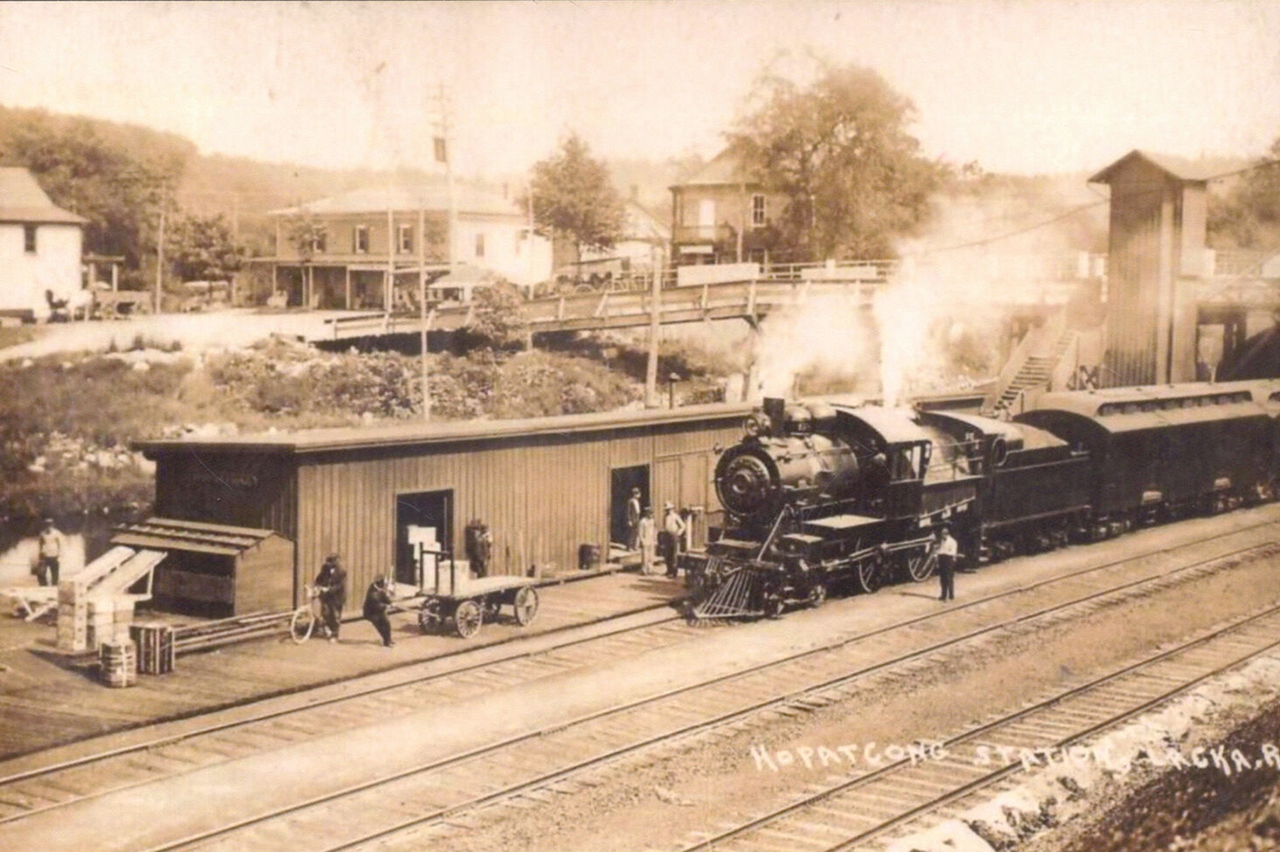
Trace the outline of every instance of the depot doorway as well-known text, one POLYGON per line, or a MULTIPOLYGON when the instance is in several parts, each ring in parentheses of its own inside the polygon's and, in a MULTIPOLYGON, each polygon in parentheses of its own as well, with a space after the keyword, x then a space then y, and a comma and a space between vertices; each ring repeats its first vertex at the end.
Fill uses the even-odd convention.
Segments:
MULTIPOLYGON (((452 552, 453 490, 434 491, 399 494, 396 498, 396 581, 421 586, 423 579, 417 556, 419 542, 424 542, 426 550, 452 552)), ((426 566, 429 572, 434 567, 433 563, 426 566)))
POLYGON ((628 518, 627 505, 633 488, 639 489, 641 507, 651 506, 650 472, 647 465, 616 468, 611 471, 610 512, 610 541, 625 548, 628 538, 628 518))

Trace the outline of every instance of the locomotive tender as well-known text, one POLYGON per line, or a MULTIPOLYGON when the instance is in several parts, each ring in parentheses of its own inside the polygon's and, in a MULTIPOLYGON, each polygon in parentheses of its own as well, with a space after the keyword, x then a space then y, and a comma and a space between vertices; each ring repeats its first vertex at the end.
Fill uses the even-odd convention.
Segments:
POLYGON ((1280 382, 1241 382, 1225 384, 1189 384, 1048 394, 1012 422, 955 412, 768 399, 744 424, 745 438, 719 456, 714 480, 727 522, 706 548, 680 557, 689 579, 691 615, 698 618, 780 614, 789 603, 820 604, 830 591, 859 590, 868 593, 895 579, 924 580, 934 572, 936 529, 947 523, 970 561, 989 561, 1117 535, 1133 527, 1270 499, 1280 464, 1280 382))

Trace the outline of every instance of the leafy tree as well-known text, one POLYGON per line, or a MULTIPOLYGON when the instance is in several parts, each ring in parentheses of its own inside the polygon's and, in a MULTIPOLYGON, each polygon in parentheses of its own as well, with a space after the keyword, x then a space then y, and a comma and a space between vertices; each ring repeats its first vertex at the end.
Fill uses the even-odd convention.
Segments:
MULTIPOLYGON (((611 248, 622 236, 625 215, 622 199, 612 184, 608 170, 604 163, 591 158, 586 144, 577 134, 569 134, 554 155, 534 165, 530 189, 534 220, 540 228, 571 241, 575 249, 575 257, 580 260, 584 249, 599 250, 611 248)), ((527 195, 521 202, 527 207, 529 200, 527 195)))
POLYGON ((178 220, 167 241, 167 251, 171 252, 173 270, 182 281, 205 280, 226 280, 243 265, 244 249, 235 242, 228 223, 221 214, 213 216, 188 215, 178 220))
POLYGON ((85 251, 125 256, 126 267, 135 270, 155 250, 160 206, 171 199, 189 158, 195 155, 195 146, 180 137, 141 128, 69 116, 54 115, 44 111, 0 108, 0 164, 29 168, 54 203, 87 218, 85 251))
POLYGON ((305 213, 302 217, 291 221, 288 226, 286 237, 289 243, 298 253, 303 262, 309 262, 317 251, 324 243, 327 238, 326 229, 305 213))
POLYGON ((499 347, 505 347, 523 339, 528 327, 523 311, 524 300, 520 292, 513 284, 503 281, 476 290, 473 297, 474 309, 470 331, 487 338, 499 347))
POLYGON ((1259 249, 1274 247, 1280 234, 1280 137, 1276 138, 1266 156, 1255 161, 1254 168, 1243 174, 1233 188, 1222 196, 1210 195, 1207 227, 1212 242, 1220 247, 1235 247, 1259 249))
POLYGON ((816 69, 813 82, 805 87, 768 68, 758 80, 742 116, 727 138, 740 152, 753 179, 790 200, 778 224, 783 243, 808 259, 885 257, 891 255, 894 237, 912 232, 928 215, 930 196, 941 180, 942 168, 921 155, 918 141, 905 130, 916 114, 912 102, 891 88, 875 71, 855 65, 837 65, 811 57, 816 69))

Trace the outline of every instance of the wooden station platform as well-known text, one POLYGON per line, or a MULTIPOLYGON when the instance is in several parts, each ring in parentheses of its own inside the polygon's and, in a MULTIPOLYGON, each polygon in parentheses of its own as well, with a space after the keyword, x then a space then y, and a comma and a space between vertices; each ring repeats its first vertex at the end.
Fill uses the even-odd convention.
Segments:
POLYGON ((89 737, 425 661, 472 653, 506 642, 531 638, 663 606, 683 596, 683 582, 628 572, 602 572, 564 582, 540 584, 541 607, 536 622, 522 629, 511 618, 485 625, 483 633, 466 641, 451 634, 423 635, 413 610, 391 615, 396 646, 384 649, 372 624, 360 619, 345 621, 338 644, 315 639, 298 646, 286 634, 180 657, 174 672, 159 676, 138 675, 137 686, 120 689, 107 688, 98 679, 96 666, 56 653, 54 628, 49 623, 29 622, 8 613, 0 614, 0 758, 31 752, 89 737))

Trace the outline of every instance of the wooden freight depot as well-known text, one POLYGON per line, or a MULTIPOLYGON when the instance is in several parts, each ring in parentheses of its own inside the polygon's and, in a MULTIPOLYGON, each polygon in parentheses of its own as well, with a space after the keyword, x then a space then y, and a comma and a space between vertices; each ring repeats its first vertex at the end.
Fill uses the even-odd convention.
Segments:
MULTIPOLYGON (((656 508, 667 500, 681 507, 704 507, 694 523, 698 540, 719 517, 711 477, 718 449, 737 440, 750 405, 711 405, 662 410, 466 423, 419 423, 380 427, 317 430, 299 433, 140 442, 137 447, 158 464, 154 523, 180 530, 206 523, 233 537, 269 531, 275 535, 273 566, 251 583, 260 591, 251 609, 281 611, 297 607, 327 554, 340 553, 347 576, 347 613, 358 613, 366 587, 377 577, 392 572, 398 582, 416 582, 411 532, 433 535, 438 549, 463 554, 464 529, 471 519, 482 518, 494 535, 488 574, 529 576, 572 573, 625 538, 626 503, 632 487, 641 489, 643 502, 656 508)), ((185 604, 200 605, 211 615, 233 615, 252 611, 238 591, 245 582, 243 560, 230 559, 217 568, 180 546, 181 536, 174 536, 168 559, 158 568, 156 587, 185 604), (177 581, 164 576, 172 571, 204 576, 177 581)))

